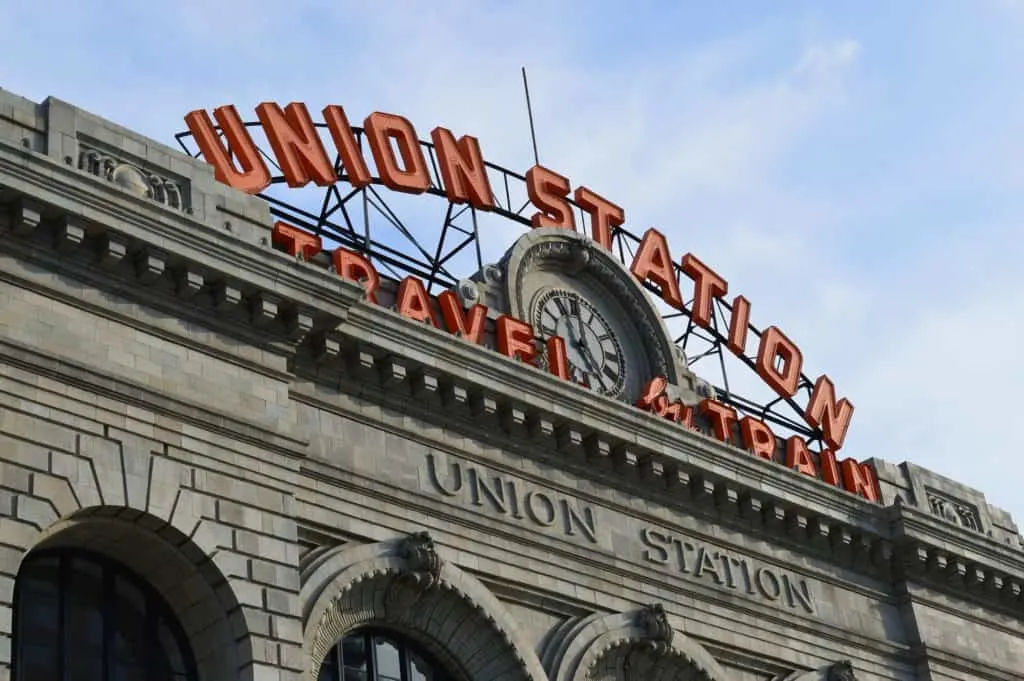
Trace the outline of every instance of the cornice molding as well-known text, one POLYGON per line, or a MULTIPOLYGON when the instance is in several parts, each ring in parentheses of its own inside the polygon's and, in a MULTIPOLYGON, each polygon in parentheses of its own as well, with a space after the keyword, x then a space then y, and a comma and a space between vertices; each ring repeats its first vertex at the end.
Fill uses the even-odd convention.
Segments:
POLYGON ((341 319, 348 306, 362 295, 361 288, 339 278, 325 277, 323 269, 288 256, 270 247, 270 226, 267 225, 264 243, 251 243, 223 229, 216 229, 183 213, 126 192, 111 184, 75 168, 59 164, 47 156, 16 148, 0 140, 0 172, 8 189, 25 196, 26 205, 37 205, 45 221, 52 221, 63 216, 78 224, 87 235, 97 229, 127 237, 125 245, 134 251, 149 250, 189 264, 191 270, 201 274, 205 270, 293 301, 298 305, 314 308, 326 316, 341 319))

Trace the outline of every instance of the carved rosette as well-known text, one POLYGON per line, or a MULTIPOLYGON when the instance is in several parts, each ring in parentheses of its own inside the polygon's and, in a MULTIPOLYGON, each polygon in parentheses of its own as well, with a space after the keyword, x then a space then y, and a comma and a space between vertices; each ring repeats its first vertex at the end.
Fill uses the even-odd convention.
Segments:
POLYGON ((407 537, 400 542, 396 553, 403 563, 398 575, 386 593, 385 602, 387 611, 395 615, 415 604, 424 593, 440 585, 443 561, 438 554, 433 540, 427 532, 418 532, 407 537))
POLYGON ((827 681, 856 681, 856 677, 853 669, 852 664, 849 660, 843 660, 834 663, 829 666, 827 673, 827 681))

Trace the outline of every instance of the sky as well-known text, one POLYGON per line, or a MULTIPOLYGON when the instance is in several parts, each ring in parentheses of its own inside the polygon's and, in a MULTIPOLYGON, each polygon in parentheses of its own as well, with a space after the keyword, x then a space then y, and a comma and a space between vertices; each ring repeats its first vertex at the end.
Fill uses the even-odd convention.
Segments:
MULTIPOLYGON (((180 0, 167 4, 120 0, 5 0, 0 3, 0 87, 37 101, 51 95, 171 145, 189 110, 234 103, 248 119, 258 101, 305 101, 315 113, 327 103, 342 104, 355 121, 374 111, 401 113, 425 135, 435 124, 478 137, 487 160, 524 173, 533 163, 519 68, 528 69, 541 162, 625 207, 628 227, 639 234, 652 225, 665 233, 675 254, 694 252, 752 301, 752 323, 761 327, 776 323, 803 349, 805 374, 827 373, 857 408, 843 452, 859 459, 908 460, 974 487, 1024 523, 1024 430, 1016 429, 1016 400, 1024 374, 1024 170, 1024 3, 1017 0, 930 0, 646 2, 570 1, 396 0, 384 3, 331 0, 180 0)), ((515 235, 499 231, 488 244, 499 254, 515 235)))

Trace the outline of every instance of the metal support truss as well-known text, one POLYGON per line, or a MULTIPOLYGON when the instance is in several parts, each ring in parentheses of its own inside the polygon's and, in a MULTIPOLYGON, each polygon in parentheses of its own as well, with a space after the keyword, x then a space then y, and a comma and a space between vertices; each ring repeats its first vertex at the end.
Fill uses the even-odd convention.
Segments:
MULTIPOLYGON (((282 191, 286 186, 282 171, 264 139, 254 134, 253 140, 272 173, 272 183, 260 196, 268 203, 272 216, 321 237, 329 248, 339 246, 362 253, 384 277, 399 280, 409 275, 421 278, 431 294, 453 287, 462 279, 482 270, 485 264, 480 223, 498 218, 529 228, 533 209, 527 195, 525 176, 491 163, 485 163, 495 205, 492 211, 483 211, 447 200, 433 143, 419 141, 428 166, 432 186, 425 192, 440 198, 447 205, 439 217, 423 218, 422 203, 411 209, 407 197, 385 189, 378 176, 367 187, 352 187, 340 156, 334 160, 338 182, 327 187, 310 186, 282 191)), ((811 447, 824 448, 821 431, 807 426, 802 416, 814 383, 801 373, 796 396, 760 403, 732 392, 726 366, 737 361, 754 372, 754 360, 733 354, 726 345, 731 308, 727 302, 715 300, 710 329, 695 324, 690 315, 692 300, 682 310, 662 309, 662 317, 677 346, 682 350, 691 369, 714 386, 719 400, 736 409, 739 414, 752 416, 803 438, 811 447)), ((642 238, 620 226, 612 232, 613 251, 625 265, 631 263, 642 238)), ((183 150, 193 158, 201 156, 189 131, 174 136, 183 150)), ((364 158, 372 158, 363 129, 352 128, 364 158)), ((590 216, 577 205, 577 223, 587 230, 590 216)), ((247 122, 250 133, 261 132, 260 122, 247 122)), ((760 330, 749 324, 749 335, 759 340, 760 330)), ((675 264, 677 279, 687 281, 679 264, 675 264)), ((658 294, 654 285, 643 284, 651 293, 658 294)), ((315 127, 326 130, 326 124, 321 122, 315 127)))

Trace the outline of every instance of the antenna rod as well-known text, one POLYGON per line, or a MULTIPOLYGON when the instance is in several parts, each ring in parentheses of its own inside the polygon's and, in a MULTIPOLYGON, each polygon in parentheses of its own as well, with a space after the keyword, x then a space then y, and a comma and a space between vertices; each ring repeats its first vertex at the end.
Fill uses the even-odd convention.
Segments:
POLYGON ((528 113, 531 137, 535 161, 535 165, 540 165, 539 160, 536 137, 529 90, 528 86, 526 70, 525 67, 522 67, 522 74, 527 107, 528 113))

